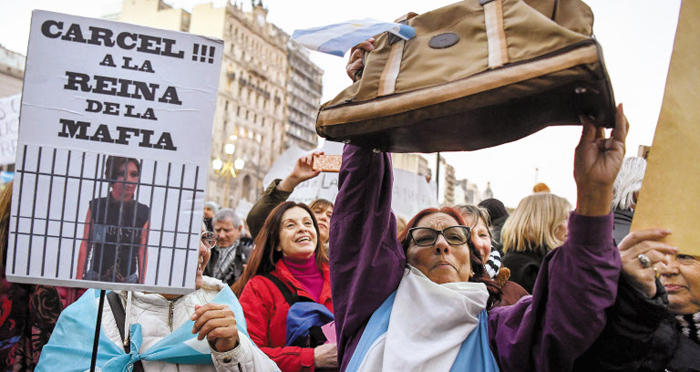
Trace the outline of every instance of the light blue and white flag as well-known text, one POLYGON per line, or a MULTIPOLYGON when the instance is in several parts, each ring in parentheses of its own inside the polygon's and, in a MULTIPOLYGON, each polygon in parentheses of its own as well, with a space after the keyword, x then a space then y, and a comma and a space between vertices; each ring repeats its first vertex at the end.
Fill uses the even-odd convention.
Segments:
POLYGON ((295 30, 291 38, 308 49, 343 57, 346 52, 356 45, 369 38, 387 31, 405 40, 409 40, 415 36, 415 31, 411 26, 395 23, 382 22, 372 19, 367 18, 362 20, 354 20, 332 25, 325 26, 301 30, 295 30))
MULTIPOLYGON (((141 324, 131 324, 131 352, 127 355, 122 348, 106 337, 104 331, 100 330, 97 358, 96 362, 97 370, 104 372, 130 372, 134 363, 139 360, 151 361, 156 360, 180 364, 213 364, 207 340, 197 340, 197 334, 191 334, 194 322, 189 320, 144 352, 139 354, 142 338, 141 324)), ((92 351, 98 308, 95 298, 98 291, 90 289, 76 302, 63 311, 48 344, 44 346, 36 372, 53 372, 84 371, 89 370, 92 355, 92 351)), ((211 302, 228 305, 235 315, 239 337, 248 337, 245 320, 242 309, 237 299, 227 285, 211 302)))

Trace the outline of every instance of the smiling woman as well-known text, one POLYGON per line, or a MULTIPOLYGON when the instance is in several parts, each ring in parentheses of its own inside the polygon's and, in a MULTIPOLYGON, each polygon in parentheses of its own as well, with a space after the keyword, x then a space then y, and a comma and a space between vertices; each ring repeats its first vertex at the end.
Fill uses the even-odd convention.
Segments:
POLYGON ((331 297, 328 260, 320 238, 319 225, 313 212, 305 203, 285 202, 275 208, 269 215, 256 238, 254 250, 242 277, 231 287, 239 298, 245 314, 251 338, 284 372, 311 370, 315 368, 336 368, 337 364, 335 343, 325 343, 325 337, 315 338, 315 331, 321 332, 320 326, 333 319, 333 305, 331 297), (301 305, 320 320, 314 323, 316 330, 302 329, 301 333, 310 335, 296 338, 287 336, 295 333, 295 329, 288 326, 301 305))

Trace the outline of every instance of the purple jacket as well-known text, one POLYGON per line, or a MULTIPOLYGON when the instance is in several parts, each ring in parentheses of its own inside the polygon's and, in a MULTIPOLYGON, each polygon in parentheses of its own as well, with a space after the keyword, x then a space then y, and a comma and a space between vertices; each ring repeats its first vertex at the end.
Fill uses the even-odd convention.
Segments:
MULTIPOLYGON (((555 372, 570 371, 574 361, 588 349, 606 325, 605 309, 614 305, 621 263, 618 250, 612 242, 613 215, 597 217, 580 216, 572 212, 569 221, 569 232, 567 240, 563 246, 551 252, 544 260, 532 296, 527 296, 512 306, 494 308, 489 311, 489 334, 491 349, 502 371, 528 371, 555 372)), ((342 371, 346 368, 372 314, 398 286, 407 263, 405 254, 397 239, 396 224, 391 210, 392 174, 390 154, 375 152, 346 144, 339 179, 339 189, 330 228, 330 263, 331 285, 338 339, 338 352, 342 371)))

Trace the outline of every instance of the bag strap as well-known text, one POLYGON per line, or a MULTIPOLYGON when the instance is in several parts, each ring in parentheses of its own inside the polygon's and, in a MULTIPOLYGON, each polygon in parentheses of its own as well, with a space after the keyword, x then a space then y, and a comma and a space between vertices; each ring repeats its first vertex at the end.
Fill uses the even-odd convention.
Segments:
POLYGON ((300 301, 300 298, 296 292, 292 293, 288 286, 283 283, 280 279, 269 273, 263 274, 263 276, 273 283, 278 289, 281 293, 290 307, 294 304, 300 301))
POLYGON ((486 31, 488 43, 488 67, 491 69, 500 67, 509 62, 506 37, 504 29, 503 10, 502 0, 480 0, 479 3, 484 7, 484 12, 486 31))
MULTIPOLYGON (((390 33, 388 35, 388 42, 391 48, 388 58, 381 75, 380 76, 378 87, 378 96, 384 96, 392 94, 395 92, 395 85, 400 70, 400 66, 403 54, 403 50, 405 45, 405 40, 390 33)), ((416 13, 409 13, 395 20, 395 23, 407 24, 408 20, 416 16, 416 13)))
MULTIPOLYGON (((125 338, 124 332, 125 320, 125 310, 119 297, 113 290, 107 294, 107 299, 111 310, 117 324, 117 326, 126 354, 130 353, 130 340, 125 338)), ((143 366, 140 360, 139 360, 133 364, 133 368, 132 372, 144 372, 143 366)))

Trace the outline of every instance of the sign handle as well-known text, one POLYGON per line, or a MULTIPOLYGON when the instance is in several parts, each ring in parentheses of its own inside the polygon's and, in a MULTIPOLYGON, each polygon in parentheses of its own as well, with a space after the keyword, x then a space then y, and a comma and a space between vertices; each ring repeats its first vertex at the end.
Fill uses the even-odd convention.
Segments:
POLYGON ((102 316, 105 298, 105 290, 100 290, 100 296, 98 310, 96 325, 96 329, 94 339, 92 355, 91 362, 90 372, 94 372, 95 371, 98 347, 99 338, 101 326, 102 316))

